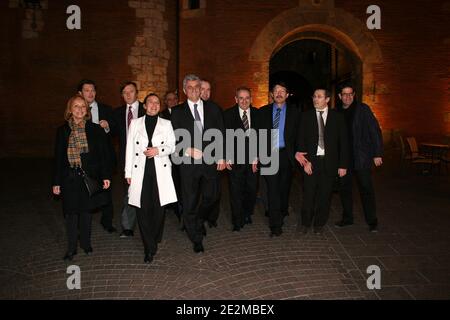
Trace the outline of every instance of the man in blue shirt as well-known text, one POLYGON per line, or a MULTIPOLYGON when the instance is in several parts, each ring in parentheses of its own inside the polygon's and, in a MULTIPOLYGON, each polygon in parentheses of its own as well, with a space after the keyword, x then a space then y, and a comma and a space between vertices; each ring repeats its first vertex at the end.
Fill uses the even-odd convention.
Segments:
MULTIPOLYGON (((270 237, 281 236, 284 217, 288 215, 289 199, 289 195, 293 168, 296 164, 295 153, 296 138, 300 122, 300 111, 295 107, 289 105, 286 101, 289 96, 287 85, 281 82, 276 82, 271 89, 271 93, 274 102, 260 108, 260 116, 261 122, 260 133, 260 137, 264 138, 261 134, 263 129, 267 131, 267 151, 272 156, 277 156, 279 165, 278 169, 274 174, 264 175, 267 185, 267 189, 269 224, 271 232, 270 237), (271 129, 276 129, 275 134, 270 133, 271 129)), ((261 171, 262 176, 264 171, 261 171)))

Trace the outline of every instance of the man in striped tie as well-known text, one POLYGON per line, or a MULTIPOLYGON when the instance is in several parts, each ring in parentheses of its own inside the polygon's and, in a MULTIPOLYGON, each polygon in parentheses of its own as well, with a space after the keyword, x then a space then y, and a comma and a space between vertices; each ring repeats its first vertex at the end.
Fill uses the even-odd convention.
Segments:
MULTIPOLYGON (((267 131, 267 151, 270 155, 270 158, 278 157, 279 169, 273 174, 264 176, 267 185, 267 189, 269 224, 271 232, 270 237, 281 236, 284 217, 288 215, 289 201, 289 195, 293 170, 296 165, 295 154, 296 138, 300 123, 300 112, 298 108, 289 105, 286 100, 289 96, 289 92, 285 83, 281 82, 277 82, 272 86, 271 93, 274 102, 265 106, 260 109, 260 138, 265 137, 261 135, 263 129, 267 131)), ((261 164, 261 166, 270 166, 270 164, 261 164)), ((263 170, 260 175, 264 175, 263 170)))
POLYGON ((227 143, 227 169, 229 170, 230 198, 232 217, 233 231, 239 232, 246 224, 251 224, 256 200, 257 182, 257 157, 256 148, 257 144, 256 137, 256 131, 258 127, 258 110, 251 105, 252 101, 250 89, 245 87, 239 87, 236 91, 235 99, 237 104, 224 112, 224 123, 227 130, 233 130, 235 137, 233 143, 227 143))

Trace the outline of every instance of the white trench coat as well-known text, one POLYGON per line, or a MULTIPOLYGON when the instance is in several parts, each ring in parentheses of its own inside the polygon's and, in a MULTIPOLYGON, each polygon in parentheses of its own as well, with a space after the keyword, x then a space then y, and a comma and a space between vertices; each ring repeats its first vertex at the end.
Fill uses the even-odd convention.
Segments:
MULTIPOLYGON (((126 149, 125 174, 125 178, 131 178, 131 183, 128 190, 129 198, 129 204, 141 208, 141 193, 147 156, 143 155, 147 148, 149 140, 146 130, 145 123, 145 116, 136 119, 132 120, 128 133, 126 149)), ((171 203, 176 202, 177 198, 171 172, 171 162, 169 157, 175 150, 175 135, 170 121, 158 117, 156 126, 151 140, 153 146, 158 148, 159 154, 154 157, 154 161, 160 202, 161 206, 171 203)))

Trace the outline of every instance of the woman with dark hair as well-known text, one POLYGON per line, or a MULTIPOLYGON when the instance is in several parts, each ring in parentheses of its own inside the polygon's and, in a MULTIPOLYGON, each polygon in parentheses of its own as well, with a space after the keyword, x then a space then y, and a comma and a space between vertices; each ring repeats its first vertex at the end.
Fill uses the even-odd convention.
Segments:
POLYGON ((125 177, 129 185, 129 204, 136 207, 138 223, 144 246, 144 263, 150 263, 157 251, 157 246, 162 238, 164 219, 164 211, 163 206, 178 201, 171 173, 171 162, 169 157, 175 150, 175 135, 170 121, 157 116, 160 110, 160 98, 155 94, 151 93, 144 99, 145 116, 132 120, 129 130, 126 147, 125 177))
POLYGON ((80 236, 80 246, 88 256, 92 251, 90 236, 92 217, 90 211, 95 208, 101 206, 107 198, 104 192, 100 191, 90 196, 83 177, 85 174, 94 180, 98 181, 100 188, 108 189, 110 185, 111 167, 106 134, 100 126, 87 121, 90 117, 87 103, 81 95, 77 94, 69 99, 64 116, 66 123, 57 129, 55 149, 55 162, 53 182, 53 194, 62 196, 63 213, 65 218, 68 242, 68 248, 63 260, 70 261, 77 252, 78 232, 80 236))

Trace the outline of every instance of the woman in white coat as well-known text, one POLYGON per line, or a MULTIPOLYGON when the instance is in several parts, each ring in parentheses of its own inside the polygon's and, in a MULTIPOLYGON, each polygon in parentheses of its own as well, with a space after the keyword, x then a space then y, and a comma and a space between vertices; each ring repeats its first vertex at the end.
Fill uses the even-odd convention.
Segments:
POLYGON ((144 107, 146 111, 146 115, 132 121, 128 132, 126 152, 125 177, 129 185, 129 204, 136 207, 138 223, 144 246, 144 263, 150 263, 157 251, 157 247, 162 238, 164 222, 164 213, 163 206, 178 201, 171 173, 171 163, 169 155, 175 151, 175 135, 170 121, 157 117, 160 110, 160 98, 155 94, 151 93, 144 99, 144 107))

